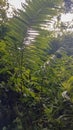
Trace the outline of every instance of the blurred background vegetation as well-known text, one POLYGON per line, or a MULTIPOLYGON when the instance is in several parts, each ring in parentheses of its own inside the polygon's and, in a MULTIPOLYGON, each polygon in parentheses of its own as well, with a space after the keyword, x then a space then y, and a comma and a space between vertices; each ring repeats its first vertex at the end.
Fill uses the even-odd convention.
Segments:
POLYGON ((72 1, 68 0, 61 1, 59 0, 25 0, 25 3, 22 4, 22 9, 13 10, 13 17, 8 17, 7 13, 9 9, 9 4, 7 0, 0 0, 0 130, 73 130, 73 32, 67 30, 69 23, 65 23, 61 22, 61 13, 67 13, 71 11, 72 5, 72 1), (44 25, 50 25, 56 17, 56 21, 55 26, 53 24, 53 30, 44 25))

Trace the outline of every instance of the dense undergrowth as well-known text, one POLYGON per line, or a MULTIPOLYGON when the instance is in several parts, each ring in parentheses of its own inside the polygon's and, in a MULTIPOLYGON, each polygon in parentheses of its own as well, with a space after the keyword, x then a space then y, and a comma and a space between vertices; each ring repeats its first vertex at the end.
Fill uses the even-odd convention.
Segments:
MULTIPOLYGON (((58 14, 61 10, 60 5, 61 7, 61 2, 58 0, 50 0, 52 1, 46 0, 27 0, 26 3, 28 4, 23 4, 23 10, 19 10, 12 18, 7 20, 7 17, 2 17, 0 23, 0 61, 0 130, 72 130, 73 128, 73 72, 73 33, 68 33, 61 35, 63 36, 56 37, 53 35, 54 33, 41 28, 45 22, 46 25, 46 18, 50 23, 52 17, 58 14)), ((6 10, 3 8, 1 8, 5 14, 4 16, 6 16, 6 10)), ((2 7, 5 6, 7 7, 7 4, 2 2, 2 7)), ((2 15, 3 16, 3 12, 2 15)))

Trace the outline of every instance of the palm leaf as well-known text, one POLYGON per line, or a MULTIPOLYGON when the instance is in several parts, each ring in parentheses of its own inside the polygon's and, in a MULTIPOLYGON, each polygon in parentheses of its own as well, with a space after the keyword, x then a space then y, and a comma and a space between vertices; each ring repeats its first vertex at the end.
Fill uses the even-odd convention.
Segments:
MULTIPOLYGON (((9 24, 9 27, 12 29, 7 33, 6 42, 7 40, 7 44, 11 52, 10 52, 13 58, 15 52, 15 57, 17 57, 16 55, 15 48, 18 52, 20 56, 22 52, 23 54, 24 52, 23 56, 24 54, 25 56, 23 57, 27 59, 27 57, 32 57, 33 53, 34 50, 33 50, 35 47, 35 51, 36 50, 34 55, 36 55, 36 58, 34 59, 37 59, 38 55, 39 57, 42 51, 43 53, 45 49, 46 51, 47 46, 49 46, 48 44, 49 38, 47 35, 46 37, 44 33, 42 34, 41 32, 45 32, 40 28, 40 24, 45 22, 46 18, 47 20, 47 16, 49 17, 48 21, 50 19, 49 15, 52 15, 53 18, 53 15, 57 13, 58 9, 57 11, 55 3, 59 4, 59 0, 57 2, 52 0, 51 1, 47 0, 37 0, 39 1, 35 0, 33 1, 28 0, 27 2, 26 0, 26 4, 23 4, 23 9, 25 10, 20 10, 18 11, 18 15, 13 18, 9 24), (25 50, 29 51, 29 56, 27 56, 26 57, 25 51, 26 52, 25 50), (30 45, 28 47, 27 44, 28 44, 30 45), (37 51, 39 52, 37 55, 37 51), (39 36, 37 35, 38 33, 39 35, 39 36), (37 37, 37 39, 34 38, 37 37), (40 42, 37 41, 39 40, 40 42), (54 10, 55 8, 55 12, 54 10), (29 32, 30 30, 30 34, 29 32), (36 39, 36 43, 35 41, 36 39), (33 43, 34 41, 34 45, 33 43), (30 44, 28 43, 32 43, 30 44), (34 47, 32 47, 33 45, 34 47), (13 53, 12 51, 13 49, 13 53), (39 39, 40 38, 42 39, 39 39)), ((20 58, 19 60, 21 60, 20 58)))

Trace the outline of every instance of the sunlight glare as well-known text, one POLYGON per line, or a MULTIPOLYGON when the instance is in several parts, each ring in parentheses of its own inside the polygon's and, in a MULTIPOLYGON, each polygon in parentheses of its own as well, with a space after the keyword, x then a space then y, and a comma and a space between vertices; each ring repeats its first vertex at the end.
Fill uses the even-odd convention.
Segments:
POLYGON ((73 14, 72 13, 68 13, 66 14, 62 14, 61 17, 61 21, 64 22, 69 22, 73 20, 73 14))
POLYGON ((17 9, 17 8, 21 8, 21 2, 23 2, 24 4, 25 0, 8 0, 8 1, 11 5, 17 9))

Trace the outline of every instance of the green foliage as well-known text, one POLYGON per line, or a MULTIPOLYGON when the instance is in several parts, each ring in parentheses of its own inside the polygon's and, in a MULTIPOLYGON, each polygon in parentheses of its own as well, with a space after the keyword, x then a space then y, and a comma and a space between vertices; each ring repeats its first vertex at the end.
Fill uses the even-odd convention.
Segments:
POLYGON ((8 29, 7 24, 8 19, 7 15, 7 11, 9 7, 8 1, 6 0, 0 0, 0 41, 5 38, 3 37, 5 36, 8 29))
POLYGON ((6 22, 7 18, 7 12, 6 12, 9 6, 8 7, 8 3, 7 0, 1 0, 0 3, 0 25, 5 22, 6 22))
POLYGON ((0 129, 2 130, 6 129, 7 130, 41 130, 48 129, 57 130, 61 129, 64 130, 68 130, 73 128, 72 121, 73 123, 73 98, 71 93, 70 96, 70 100, 68 100, 62 96, 63 91, 67 90, 69 94, 72 90, 72 82, 73 78, 72 71, 73 66, 72 59, 72 53, 67 53, 68 47, 72 48, 69 45, 69 40, 71 45, 72 45, 72 36, 70 35, 63 37, 57 38, 53 38, 50 32, 45 30, 41 28, 41 24, 45 23, 45 22, 47 18, 50 23, 52 17, 57 14, 59 10, 58 5, 62 3, 58 0, 50 0, 52 1, 46 0, 26 0, 26 4, 23 4, 23 9, 25 10, 18 10, 17 15, 12 18, 8 23, 8 31, 3 36, 3 38, 1 38, 0 45, 0 129), (68 88, 65 86, 67 81, 69 87, 68 88))

